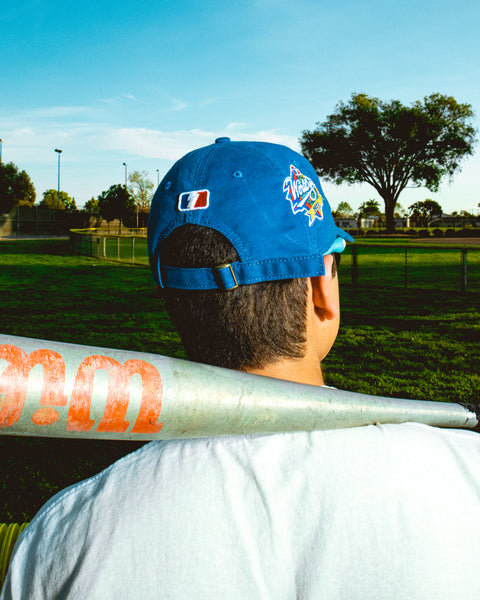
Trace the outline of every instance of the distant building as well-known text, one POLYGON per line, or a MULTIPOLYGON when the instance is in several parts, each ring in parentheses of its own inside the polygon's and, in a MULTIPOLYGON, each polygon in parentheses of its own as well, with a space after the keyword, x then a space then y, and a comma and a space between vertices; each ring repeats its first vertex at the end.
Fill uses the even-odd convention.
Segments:
POLYGON ((433 218, 429 223, 429 227, 440 227, 463 228, 467 226, 474 227, 480 227, 480 216, 467 216, 457 215, 453 216, 445 213, 440 217, 433 218))
POLYGON ((335 219, 335 224, 342 229, 354 229, 358 227, 358 223, 357 219, 351 218, 338 218, 340 219, 335 219))
MULTIPOLYGON (((379 229, 386 228, 386 222, 376 215, 371 217, 358 219, 352 218, 335 218, 335 224, 342 229, 354 229, 358 228, 365 229, 379 229)), ((404 217, 399 217, 394 219, 395 227, 398 228, 412 227, 411 218, 406 216, 404 217)))
MULTIPOLYGON (((381 218, 377 216, 373 216, 369 217, 360 219, 360 228, 365 229, 386 228, 386 222, 381 218)), ((398 217, 394 218, 395 228, 403 228, 410 227, 410 217, 398 217)))

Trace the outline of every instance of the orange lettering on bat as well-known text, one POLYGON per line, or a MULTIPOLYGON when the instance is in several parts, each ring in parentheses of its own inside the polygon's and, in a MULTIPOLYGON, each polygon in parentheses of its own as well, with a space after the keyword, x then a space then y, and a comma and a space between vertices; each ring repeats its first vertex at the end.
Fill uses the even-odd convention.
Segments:
POLYGON ((67 403, 67 398, 64 393, 65 379, 65 364, 61 355, 51 350, 40 349, 32 352, 28 358, 30 368, 37 364, 43 365, 43 372, 44 376, 42 393, 40 401, 42 408, 38 409, 32 416, 32 422, 38 425, 46 425, 56 422, 60 416, 58 411, 50 405, 65 406, 67 403))
POLYGON ((0 358, 5 360, 9 363, 3 372, 0 379, 0 393, 3 397, 0 409, 0 428, 8 427, 17 422, 21 414, 25 400, 27 388, 27 365, 26 354, 21 350, 13 346, 7 345, 0 345, 0 358))
POLYGON ((97 428, 98 432, 125 432, 130 423, 125 420, 129 402, 130 390, 130 379, 135 374, 139 374, 142 379, 142 400, 138 416, 132 429, 132 433, 157 433, 164 423, 157 423, 161 409, 162 387, 161 377, 158 371, 153 365, 140 360, 127 360, 124 365, 113 359, 102 356, 89 356, 81 363, 76 374, 67 420, 67 429, 71 431, 89 431, 93 426, 95 421, 89 417, 93 391, 94 373, 99 369, 106 370, 108 377, 108 386, 106 404, 102 418, 97 428))
POLYGON ((16 423, 20 417, 23 409, 27 392, 28 378, 31 369, 39 363, 43 368, 43 384, 40 402, 43 406, 32 415, 32 421, 36 424, 43 425, 55 422, 59 416, 58 411, 50 406, 66 406, 67 399, 64 393, 65 377, 65 365, 61 355, 51 350, 35 350, 29 356, 22 350, 12 345, 0 345, 0 358, 5 360, 9 363, 0 377, 0 393, 3 397, 0 407, 0 427, 8 427, 16 423))
POLYGON ((134 359, 126 361, 124 368, 129 370, 130 374, 138 373, 142 379, 142 400, 138 416, 134 425, 131 431, 133 433, 156 433, 162 428, 163 424, 157 422, 160 416, 163 388, 161 377, 157 369, 152 365, 144 361, 134 359))

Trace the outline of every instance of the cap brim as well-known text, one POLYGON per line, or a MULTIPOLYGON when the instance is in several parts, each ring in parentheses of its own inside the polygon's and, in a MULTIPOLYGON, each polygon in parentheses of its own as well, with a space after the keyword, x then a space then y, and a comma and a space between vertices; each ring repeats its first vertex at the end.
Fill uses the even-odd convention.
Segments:
POLYGON ((346 241, 354 241, 352 237, 347 233, 342 230, 338 230, 341 235, 337 236, 334 241, 330 246, 323 254, 326 255, 334 253, 342 253, 346 246, 346 241))

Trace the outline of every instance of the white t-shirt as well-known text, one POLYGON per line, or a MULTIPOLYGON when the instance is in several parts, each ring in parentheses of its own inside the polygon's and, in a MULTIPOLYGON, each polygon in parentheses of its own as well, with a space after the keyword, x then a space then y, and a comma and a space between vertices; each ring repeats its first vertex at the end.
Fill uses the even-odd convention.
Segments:
POLYGON ((1 598, 29 600, 67 599, 112 600, 130 599, 255 600, 325 599, 330 600, 471 600, 480 598, 480 435, 466 431, 443 430, 417 424, 360 427, 342 430, 149 443, 94 477, 59 493, 42 508, 17 543, 1 598))

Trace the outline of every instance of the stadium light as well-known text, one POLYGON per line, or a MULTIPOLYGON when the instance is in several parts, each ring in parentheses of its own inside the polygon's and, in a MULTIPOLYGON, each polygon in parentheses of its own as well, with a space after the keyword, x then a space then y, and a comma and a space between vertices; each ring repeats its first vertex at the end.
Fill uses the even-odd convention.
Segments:
POLYGON ((123 166, 125 167, 125 189, 127 189, 127 163, 123 162, 123 166))
POLYGON ((55 152, 58 153, 58 187, 57 202, 57 206, 59 210, 60 208, 60 156, 62 152, 62 150, 60 149, 55 149, 55 152))

